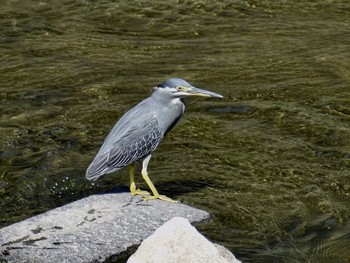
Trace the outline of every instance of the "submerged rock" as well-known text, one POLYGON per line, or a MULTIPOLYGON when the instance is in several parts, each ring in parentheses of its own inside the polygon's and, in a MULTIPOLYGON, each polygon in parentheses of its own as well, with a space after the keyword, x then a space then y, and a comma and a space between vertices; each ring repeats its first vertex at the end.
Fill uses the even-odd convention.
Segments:
POLYGON ((181 204, 171 203, 158 200, 142 201, 140 197, 132 197, 129 192, 95 195, 82 199, 14 224, 4 228, 0 229, 0 262, 76 262, 101 262, 126 250, 130 247, 139 244, 165 222, 176 216, 184 217, 194 223, 209 218, 209 213, 181 204))
POLYGON ((143 241, 137 250, 129 259, 126 263, 171 263, 175 262, 180 263, 190 263, 194 262, 209 263, 240 263, 233 254, 223 247, 212 243, 202 235, 191 225, 187 219, 179 217, 175 217, 159 228, 149 237, 143 241))

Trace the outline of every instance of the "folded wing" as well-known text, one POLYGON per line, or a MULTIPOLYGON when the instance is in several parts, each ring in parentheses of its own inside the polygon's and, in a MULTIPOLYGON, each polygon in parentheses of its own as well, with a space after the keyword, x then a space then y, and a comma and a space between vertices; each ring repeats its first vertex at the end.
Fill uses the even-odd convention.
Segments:
POLYGON ((98 153, 88 168, 86 174, 86 178, 89 180, 95 180, 104 175, 120 169, 140 159, 142 159, 151 154, 161 141, 164 135, 158 125, 158 121, 152 107, 152 104, 147 100, 142 102, 125 114, 118 122, 107 137, 98 153))

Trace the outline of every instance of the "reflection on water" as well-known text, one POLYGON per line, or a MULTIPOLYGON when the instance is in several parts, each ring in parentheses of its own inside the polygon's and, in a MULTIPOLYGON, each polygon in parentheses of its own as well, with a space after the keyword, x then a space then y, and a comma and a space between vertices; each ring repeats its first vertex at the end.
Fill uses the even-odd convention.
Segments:
POLYGON ((150 94, 151 88, 171 76, 181 77, 196 85, 226 95, 224 100, 189 100, 184 120, 170 133, 157 150, 150 165, 150 175, 159 191, 183 202, 207 210, 213 214, 213 222, 198 227, 211 239, 224 245, 246 262, 349 262, 350 180, 349 176, 350 142, 349 37, 349 5, 347 1, 308 2, 304 1, 178 1, 176 5, 169 1, 128 1, 121 3, 110 1, 5 1, 1 9, 0 108, 0 203, 1 225, 6 225, 82 197, 128 183, 127 171, 121 171, 92 185, 84 179, 85 170, 111 127, 125 111, 150 94))

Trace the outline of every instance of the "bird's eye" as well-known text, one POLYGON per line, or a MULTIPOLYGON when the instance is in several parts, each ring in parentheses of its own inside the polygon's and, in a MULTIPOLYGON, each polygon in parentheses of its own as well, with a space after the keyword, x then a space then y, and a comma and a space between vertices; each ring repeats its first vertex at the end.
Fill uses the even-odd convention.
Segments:
POLYGON ((179 91, 183 90, 183 87, 182 86, 178 86, 175 88, 179 91))

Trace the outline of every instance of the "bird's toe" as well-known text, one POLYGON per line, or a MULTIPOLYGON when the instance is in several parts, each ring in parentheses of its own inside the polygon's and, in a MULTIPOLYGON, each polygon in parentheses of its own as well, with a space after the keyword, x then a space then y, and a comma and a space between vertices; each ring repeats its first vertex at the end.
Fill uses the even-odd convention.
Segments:
POLYGON ((180 201, 174 200, 164 195, 159 195, 157 196, 145 196, 144 199, 146 201, 148 201, 152 200, 157 199, 168 202, 175 203, 180 203, 180 201))
POLYGON ((147 191, 142 190, 138 189, 135 189, 137 190, 131 192, 131 193, 133 196, 138 195, 146 196, 150 196, 150 193, 147 191))

